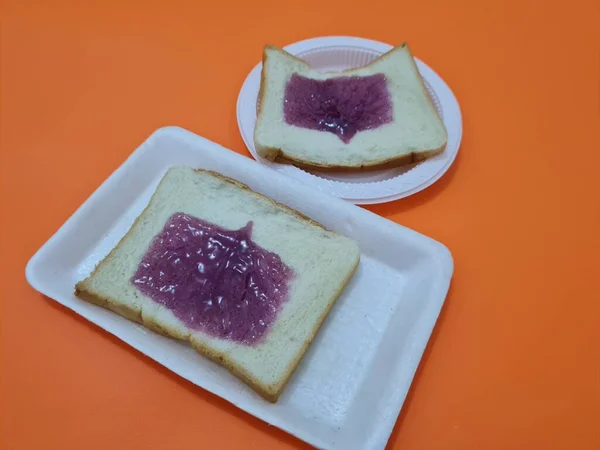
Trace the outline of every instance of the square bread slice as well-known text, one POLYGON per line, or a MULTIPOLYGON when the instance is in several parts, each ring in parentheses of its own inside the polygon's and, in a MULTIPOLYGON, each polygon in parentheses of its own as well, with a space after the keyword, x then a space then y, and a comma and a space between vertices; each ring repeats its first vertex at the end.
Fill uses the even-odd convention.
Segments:
POLYGON ((384 54, 365 66, 340 72, 322 73, 313 69, 305 62, 277 47, 267 45, 264 50, 262 72, 254 140, 257 153, 264 158, 274 161, 292 164, 302 168, 321 170, 341 170, 376 169, 399 166, 423 160, 444 151, 447 140, 447 132, 429 96, 408 45, 403 44, 384 54), (347 118, 355 119, 385 117, 381 125, 359 130, 348 142, 344 142, 336 133, 308 127, 287 120, 285 111, 286 102, 293 100, 301 106, 304 119, 318 127, 325 123, 330 131, 336 120, 347 118), (326 89, 321 87, 325 80, 330 81, 342 78, 374 78, 384 79, 387 94, 374 94, 370 87, 358 85, 326 89), (291 79, 299 77, 310 80, 304 86, 310 88, 303 99, 300 87, 289 88, 291 79), (385 113, 373 112, 383 102, 389 102, 385 113), (288 93, 294 93, 292 100, 288 99, 288 93))
POLYGON ((76 285, 75 292, 78 297, 111 310, 164 335, 190 342, 199 353, 224 366, 270 402, 276 402, 332 305, 351 278, 359 262, 360 250, 354 241, 337 233, 325 229, 319 224, 291 209, 251 190, 245 185, 216 173, 184 167, 174 167, 169 169, 159 184, 148 205, 116 247, 98 265, 90 276, 76 285), (228 230, 239 230, 249 222, 253 223, 251 239, 262 248, 277 255, 295 273, 288 286, 288 298, 282 305, 262 340, 251 345, 211 335, 200 329, 191 329, 169 309, 141 292, 131 281, 155 237, 162 231, 170 217, 178 212, 194 217, 228 230))

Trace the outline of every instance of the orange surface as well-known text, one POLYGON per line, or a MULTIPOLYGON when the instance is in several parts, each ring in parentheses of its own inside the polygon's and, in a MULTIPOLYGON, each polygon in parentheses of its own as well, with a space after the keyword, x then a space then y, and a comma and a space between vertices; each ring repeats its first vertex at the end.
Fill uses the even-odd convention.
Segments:
POLYGON ((388 446, 395 449, 600 449, 600 127, 599 94, 600 10, 598 1, 394 1, 362 2, 360 7, 337 1, 272 2, 268 1, 3 1, 1 20, 1 307, 1 449, 108 449, 221 448, 301 449, 307 446, 174 375, 106 333, 34 291, 25 283, 24 266, 30 257, 96 187, 158 126, 179 125, 247 155, 236 126, 235 103, 240 86, 267 42, 282 45, 317 35, 357 35, 393 43, 409 41, 415 54, 433 67, 453 88, 463 109, 465 134, 457 162, 438 184, 411 198, 368 209, 440 240, 452 250, 457 268, 450 294, 388 446))

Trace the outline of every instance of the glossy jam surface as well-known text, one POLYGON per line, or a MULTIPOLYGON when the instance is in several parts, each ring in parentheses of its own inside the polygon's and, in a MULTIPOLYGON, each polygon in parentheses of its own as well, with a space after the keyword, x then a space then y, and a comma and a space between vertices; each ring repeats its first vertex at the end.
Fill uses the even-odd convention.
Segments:
POLYGON ((387 80, 383 74, 377 74, 369 76, 357 76, 339 77, 322 80, 313 79, 294 74, 287 83, 284 100, 284 116, 286 123, 300 127, 329 132, 336 134, 344 143, 348 143, 358 132, 379 127, 393 121, 393 112, 391 100, 387 85, 387 80))
POLYGON ((273 323, 282 304, 287 300, 289 284, 293 276, 293 270, 285 265, 277 254, 265 250, 251 240, 252 222, 238 230, 227 230, 183 213, 176 213, 170 217, 163 229, 153 240, 131 281, 142 293, 169 309, 190 328, 208 333, 213 336, 250 345, 260 341, 273 323))

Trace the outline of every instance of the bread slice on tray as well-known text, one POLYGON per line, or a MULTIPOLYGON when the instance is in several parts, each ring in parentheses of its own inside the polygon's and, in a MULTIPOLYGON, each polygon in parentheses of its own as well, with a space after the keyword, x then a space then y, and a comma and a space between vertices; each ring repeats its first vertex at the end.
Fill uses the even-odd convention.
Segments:
POLYGON ((443 151, 447 140, 446 130, 429 96, 408 45, 404 44, 391 50, 364 67, 338 72, 321 73, 313 69, 305 62, 274 46, 265 46, 254 139, 257 154, 267 159, 311 169, 348 170, 393 167, 423 160, 443 151))
POLYGON ((291 209, 251 190, 247 186, 217 173, 185 167, 172 167, 164 176, 146 208, 120 242, 86 279, 76 284, 75 292, 78 297, 109 309, 164 335, 187 341, 201 354, 224 366, 269 401, 276 402, 290 377, 332 306, 352 276, 359 262, 360 252, 355 242, 339 234, 325 229, 319 224, 291 209))

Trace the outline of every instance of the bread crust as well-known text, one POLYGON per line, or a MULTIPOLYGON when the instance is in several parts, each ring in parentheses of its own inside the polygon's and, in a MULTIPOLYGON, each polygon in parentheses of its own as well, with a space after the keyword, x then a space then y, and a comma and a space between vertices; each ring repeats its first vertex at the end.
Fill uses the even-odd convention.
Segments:
POLYGON ((347 165, 321 165, 308 161, 286 155, 281 149, 272 149, 277 152, 277 156, 274 161, 281 163, 290 164, 302 169, 313 170, 324 172, 354 172, 358 170, 363 171, 391 169, 423 161, 431 157, 443 152, 445 146, 436 149, 423 152, 416 152, 385 160, 379 161, 373 164, 363 164, 355 166, 347 165))
MULTIPOLYGON (((265 158, 274 162, 293 165, 303 169, 330 172, 348 172, 390 169, 422 161, 441 153, 445 150, 447 143, 447 134, 443 146, 435 148, 368 163, 354 164, 324 164, 302 159, 286 153, 282 148, 259 146, 255 138, 255 146, 261 148, 265 158)), ((257 102, 257 124, 261 117, 264 103, 265 89, 267 81, 266 64, 268 57, 268 50, 275 51, 285 55, 308 67, 308 63, 280 48, 272 45, 266 45, 263 52, 263 61, 261 72, 261 80, 257 102)), ((404 42, 376 58, 365 66, 347 69, 337 73, 341 73, 351 76, 358 70, 372 65, 389 57, 394 52, 400 49, 406 49, 411 57, 412 66, 418 75, 419 72, 408 43, 404 42)), ((445 131, 445 127, 428 93, 422 77, 418 76, 419 85, 431 110, 440 121, 445 131)))
MULTIPOLYGON (((178 328, 166 327, 154 321, 151 316, 145 316, 143 310, 139 310, 114 298, 104 296, 90 287, 90 281, 96 272, 111 261, 122 244, 134 234, 141 220, 152 205, 155 198, 156 193, 166 178, 163 177, 147 206, 137 218, 126 234, 104 259, 97 265, 89 276, 75 285, 75 295, 81 299, 114 312, 124 317, 164 336, 188 342, 197 352, 218 364, 223 366, 235 376, 245 383, 262 397, 272 403, 276 403, 310 344, 316 335, 329 311, 344 289, 347 284, 354 274, 360 262, 360 254, 348 277, 340 285, 338 290, 326 306, 324 312, 315 323, 309 338, 304 343, 296 358, 289 364, 280 383, 267 385, 263 384, 242 366, 233 361, 226 352, 221 352, 207 346, 195 338, 193 332, 183 334, 178 328)), ((322 229, 328 231, 324 226, 296 210, 275 201, 269 197, 252 190, 245 184, 214 171, 199 169, 195 169, 199 173, 207 173, 225 182, 231 183, 259 198, 265 199, 273 204, 298 218, 322 229)))

